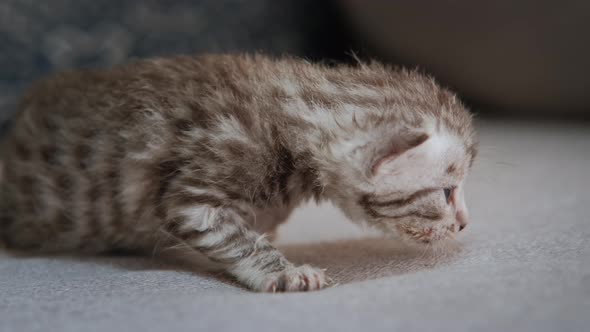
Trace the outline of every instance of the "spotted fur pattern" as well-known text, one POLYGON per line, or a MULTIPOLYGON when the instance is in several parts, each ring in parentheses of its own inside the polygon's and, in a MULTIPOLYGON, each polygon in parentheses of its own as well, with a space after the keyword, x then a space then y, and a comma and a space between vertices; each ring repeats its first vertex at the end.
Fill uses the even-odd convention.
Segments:
POLYGON ((377 63, 330 67, 289 58, 272 59, 262 56, 207 55, 145 60, 106 70, 66 72, 35 83, 23 100, 3 150, 4 178, 0 188, 0 236, 10 248, 48 252, 75 251, 95 253, 118 249, 154 250, 182 243, 226 267, 226 271, 245 285, 258 291, 296 291, 320 289, 328 284, 323 271, 309 266, 293 266, 266 238, 301 202, 330 200, 351 218, 419 242, 431 242, 449 237, 467 222, 461 186, 476 151, 470 116, 453 94, 417 72, 393 69, 377 63))

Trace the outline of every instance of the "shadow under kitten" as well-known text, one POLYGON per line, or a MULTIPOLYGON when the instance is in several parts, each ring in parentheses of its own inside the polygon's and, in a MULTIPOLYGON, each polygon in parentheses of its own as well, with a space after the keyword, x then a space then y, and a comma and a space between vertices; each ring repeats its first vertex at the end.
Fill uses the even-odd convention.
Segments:
MULTIPOLYGON (((278 245, 290 261, 297 265, 302 264, 310 264, 325 269, 336 284, 345 284, 388 277, 425 270, 432 269, 449 263, 456 258, 461 246, 455 243, 448 243, 445 247, 431 248, 412 248, 385 238, 373 237, 372 238, 348 239, 315 243, 278 245)), ((37 258, 42 257, 108 265, 118 269, 136 271, 181 271, 193 273, 205 278, 213 279, 230 286, 246 289, 231 277, 224 273, 218 265, 209 261, 199 253, 181 248, 174 248, 150 257, 144 254, 131 252, 112 252, 98 256, 66 255, 37 255, 29 253, 15 252, 9 252, 10 255, 22 258, 33 257, 37 258)))
POLYGON ((417 248, 409 247, 386 238, 371 238, 351 239, 310 244, 299 244, 283 246, 279 246, 289 260, 297 264, 308 263, 326 269, 328 274, 336 283, 343 284, 375 279, 416 272, 421 270, 430 269, 440 265, 449 263, 460 252, 460 247, 454 243, 447 244, 448 247, 428 248, 417 248))

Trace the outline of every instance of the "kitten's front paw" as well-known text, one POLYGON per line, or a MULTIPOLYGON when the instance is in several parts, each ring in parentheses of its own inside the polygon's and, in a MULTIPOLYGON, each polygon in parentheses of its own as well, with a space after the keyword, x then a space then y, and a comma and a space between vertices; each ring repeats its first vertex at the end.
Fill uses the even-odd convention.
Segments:
POLYGON ((323 270, 306 265, 303 265, 298 267, 290 267, 283 271, 273 275, 267 282, 264 290, 268 292, 287 292, 310 291, 322 289, 328 285, 329 279, 325 274, 323 270))

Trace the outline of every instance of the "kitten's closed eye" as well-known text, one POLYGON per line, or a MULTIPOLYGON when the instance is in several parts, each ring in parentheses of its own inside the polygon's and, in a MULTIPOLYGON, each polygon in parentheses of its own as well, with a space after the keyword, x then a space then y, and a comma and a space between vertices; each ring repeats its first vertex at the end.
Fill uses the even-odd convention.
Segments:
POLYGON ((451 203, 450 202, 451 196, 454 190, 454 188, 444 188, 443 190, 447 204, 451 203))

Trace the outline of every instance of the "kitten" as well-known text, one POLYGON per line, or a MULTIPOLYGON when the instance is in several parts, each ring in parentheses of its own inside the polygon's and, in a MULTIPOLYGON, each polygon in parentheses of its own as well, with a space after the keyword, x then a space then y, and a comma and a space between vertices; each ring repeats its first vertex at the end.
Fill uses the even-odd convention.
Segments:
POLYGON ((331 201, 353 220, 363 222, 417 243, 431 243, 451 237, 467 224, 467 212, 463 198, 463 183, 477 150, 470 115, 454 95, 417 72, 392 69, 377 63, 329 67, 289 58, 274 60, 261 56, 212 55, 140 61, 108 70, 66 72, 36 83, 24 98, 4 148, 4 177, 0 193, 0 235, 9 248, 46 251, 76 251, 96 253, 116 249, 153 250, 182 243, 223 265, 226 271, 246 286, 259 291, 303 291, 323 288, 328 280, 323 271, 307 265, 294 266, 264 237, 287 219, 293 209, 307 200, 331 201))

